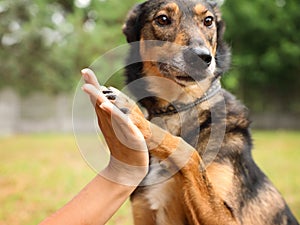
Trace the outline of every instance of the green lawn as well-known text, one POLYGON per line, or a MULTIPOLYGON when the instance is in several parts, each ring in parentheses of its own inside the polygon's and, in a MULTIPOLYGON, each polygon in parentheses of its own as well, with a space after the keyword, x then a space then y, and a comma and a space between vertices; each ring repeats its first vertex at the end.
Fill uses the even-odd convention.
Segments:
MULTIPOLYGON (((36 224, 48 215, 52 213, 68 201, 95 176, 94 172, 88 167, 78 151, 73 135, 43 134, 38 134, 34 135, 24 135, 0 138, 0 201, 1 205, 0 212, 0 225, 32 224, 36 224)), ((269 132, 255 131, 254 134, 254 142, 255 146, 253 154, 257 162, 281 192, 299 220, 300 218, 300 163, 300 132, 269 132)), ((127 202, 108 224, 111 225, 127 225, 132 224, 129 202, 127 202)))

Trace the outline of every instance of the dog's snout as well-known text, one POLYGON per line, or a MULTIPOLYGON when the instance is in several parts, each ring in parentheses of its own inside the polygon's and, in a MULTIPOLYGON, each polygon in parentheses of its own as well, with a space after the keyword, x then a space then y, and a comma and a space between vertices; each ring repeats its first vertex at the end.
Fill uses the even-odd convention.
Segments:
POLYGON ((208 67, 210 65, 212 60, 212 56, 208 54, 200 54, 202 55, 198 55, 207 65, 208 67))
POLYGON ((195 48, 190 48, 185 51, 184 56, 185 59, 187 63, 194 67, 199 67, 199 65, 206 68, 207 67, 211 64, 212 61, 212 57, 208 49, 206 48, 197 47, 195 48), (199 59, 200 57, 200 61, 199 59))
POLYGON ((193 48, 192 50, 199 58, 205 62, 208 67, 211 63, 212 59, 212 57, 208 49, 206 48, 202 48, 198 47, 200 48, 193 48))

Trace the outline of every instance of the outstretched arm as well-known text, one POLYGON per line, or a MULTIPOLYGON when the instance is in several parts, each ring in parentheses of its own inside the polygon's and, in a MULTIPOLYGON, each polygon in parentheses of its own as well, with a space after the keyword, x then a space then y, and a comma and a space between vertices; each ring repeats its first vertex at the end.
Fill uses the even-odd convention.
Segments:
POLYGON ((101 176, 97 175, 81 192, 62 208, 39 224, 42 225, 94 225, 92 224, 98 225, 105 224, 109 219, 126 200, 135 188, 136 187, 130 186, 126 186, 119 184, 113 182, 108 180, 101 176))
MULTIPOLYGON (((60 224, 67 225, 94 225, 105 224, 109 219, 125 201, 127 199, 147 173, 148 169, 148 151, 143 136, 139 130, 128 117, 113 105, 94 85, 98 85, 91 80, 87 80, 90 84, 85 85, 83 89, 90 97, 96 111, 99 125, 109 147, 111 154, 111 159, 107 168, 102 171, 74 198, 62 208, 41 223, 41 225, 56 225, 60 224)), ((83 75, 90 71, 84 70, 83 75)))

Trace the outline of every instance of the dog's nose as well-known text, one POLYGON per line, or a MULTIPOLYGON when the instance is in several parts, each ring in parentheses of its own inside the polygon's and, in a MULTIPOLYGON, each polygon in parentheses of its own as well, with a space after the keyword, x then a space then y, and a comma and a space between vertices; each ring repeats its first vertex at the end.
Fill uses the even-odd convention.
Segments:
POLYGON ((197 68, 202 67, 203 69, 208 67, 211 63, 212 61, 212 57, 208 49, 203 47, 195 47, 193 48, 189 48, 185 51, 184 56, 185 61, 191 66, 197 68))
POLYGON ((206 48, 196 47, 198 48, 193 48, 192 50, 199 58, 205 62, 208 67, 211 63, 212 59, 212 57, 208 49, 206 48))

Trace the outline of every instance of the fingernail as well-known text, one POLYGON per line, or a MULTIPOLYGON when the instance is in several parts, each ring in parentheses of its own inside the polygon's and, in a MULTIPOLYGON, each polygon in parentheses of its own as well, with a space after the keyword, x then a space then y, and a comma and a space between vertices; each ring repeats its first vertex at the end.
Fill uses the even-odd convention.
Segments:
POLYGON ((82 69, 81 72, 83 78, 86 82, 89 78, 89 69, 85 68, 86 69, 82 69))
POLYGON ((89 69, 87 68, 85 68, 81 70, 81 73, 88 73, 89 71, 89 69))

